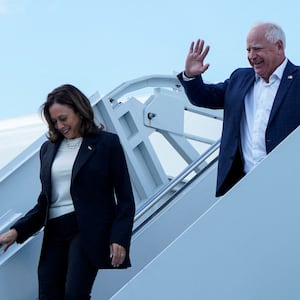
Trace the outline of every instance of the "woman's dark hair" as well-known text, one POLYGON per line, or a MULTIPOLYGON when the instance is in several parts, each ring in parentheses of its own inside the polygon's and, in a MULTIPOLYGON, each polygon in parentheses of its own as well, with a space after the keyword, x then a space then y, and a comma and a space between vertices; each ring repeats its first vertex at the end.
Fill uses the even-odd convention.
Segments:
POLYGON ((74 86, 70 84, 65 84, 56 88, 48 94, 46 102, 41 106, 41 112, 48 124, 48 138, 51 142, 55 142, 64 136, 57 130, 51 118, 49 110, 52 105, 56 103, 69 106, 74 112, 79 114, 82 121, 80 129, 80 135, 84 136, 97 133, 99 130, 103 129, 103 124, 99 127, 95 124, 94 119, 94 113, 91 105, 88 99, 79 89, 74 86))

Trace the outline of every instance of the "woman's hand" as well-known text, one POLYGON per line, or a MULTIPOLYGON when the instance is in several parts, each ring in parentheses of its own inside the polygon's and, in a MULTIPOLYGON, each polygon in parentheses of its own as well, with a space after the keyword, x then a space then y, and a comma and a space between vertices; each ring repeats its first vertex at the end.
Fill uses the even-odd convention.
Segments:
POLYGON ((113 267, 118 267, 124 262, 126 254, 126 249, 122 246, 116 243, 112 243, 110 246, 110 252, 111 262, 113 267))
POLYGON ((5 252, 17 239, 18 234, 16 230, 13 228, 4 233, 0 235, 0 245, 4 246, 3 247, 3 252, 5 252))

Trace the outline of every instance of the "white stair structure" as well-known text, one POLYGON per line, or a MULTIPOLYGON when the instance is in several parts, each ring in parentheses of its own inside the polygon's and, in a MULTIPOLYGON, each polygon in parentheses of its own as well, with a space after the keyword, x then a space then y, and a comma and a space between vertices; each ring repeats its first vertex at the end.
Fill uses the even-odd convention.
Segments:
POLYGON ((220 199, 204 214, 199 218, 120 290, 110 299, 115 300, 127 299, 136 300, 172 299, 247 300, 280 300, 284 299, 295 300, 300 299, 300 287, 298 281, 300 274, 300 262, 299 253, 300 249, 299 214, 300 209, 299 192, 299 175, 300 161, 298 157, 300 146, 300 129, 297 129, 254 170, 240 181, 233 189, 220 199))
MULTIPOLYGON (((222 198, 215 198, 216 168, 222 123, 222 111, 213 111, 192 106, 187 99, 176 76, 154 76, 139 78, 122 84, 103 98, 97 93, 90 98, 94 108, 96 121, 104 124, 107 130, 117 132, 124 148, 132 181, 137 210, 132 241, 132 268, 125 270, 100 270, 93 290, 92 299, 156 300, 197 299, 221 300, 300 299, 300 294, 296 279, 300 269, 297 254, 300 246, 297 192, 297 173, 299 165, 296 154, 300 145, 297 131, 276 149, 252 172, 222 198)), ((38 153, 40 145, 46 139, 43 135, 0 170, 0 231, 4 230, 35 203, 40 187, 38 176, 39 168, 38 153)), ((18 300, 37 299, 37 285, 36 270, 42 231, 22 245, 16 245, 0 256, 0 299, 18 300)))

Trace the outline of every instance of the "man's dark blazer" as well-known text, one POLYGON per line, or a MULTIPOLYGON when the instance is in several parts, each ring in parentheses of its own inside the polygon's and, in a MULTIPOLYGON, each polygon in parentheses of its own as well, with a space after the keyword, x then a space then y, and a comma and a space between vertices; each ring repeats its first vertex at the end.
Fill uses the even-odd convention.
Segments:
MULTIPOLYGON (((255 78, 255 71, 251 68, 241 68, 234 71, 228 79, 224 82, 216 84, 204 84, 201 74, 193 80, 187 81, 183 80, 181 72, 178 77, 185 90, 187 96, 191 103, 198 106, 214 109, 224 109, 224 116, 220 150, 219 157, 216 196, 224 195, 243 175, 243 165, 240 141, 240 128, 241 118, 244 111, 244 100, 246 95, 254 84, 255 78)), ((300 123, 300 68, 288 61, 275 98, 266 130, 265 139, 267 154, 271 151, 296 128, 300 123)))
MULTIPOLYGON (((99 268, 112 268, 110 261, 110 251, 109 247, 111 243, 118 243, 126 248, 126 258, 120 268, 130 267, 129 251, 135 208, 132 189, 124 154, 117 135, 100 130, 99 134, 84 137, 73 167, 70 190, 74 206, 83 248, 94 265, 99 268)), ((48 141, 42 145, 40 152, 41 170, 40 168, 41 191, 36 205, 12 227, 18 231, 17 243, 21 243, 44 226, 47 226, 49 208, 51 201, 51 167, 60 143, 52 143, 48 141)))

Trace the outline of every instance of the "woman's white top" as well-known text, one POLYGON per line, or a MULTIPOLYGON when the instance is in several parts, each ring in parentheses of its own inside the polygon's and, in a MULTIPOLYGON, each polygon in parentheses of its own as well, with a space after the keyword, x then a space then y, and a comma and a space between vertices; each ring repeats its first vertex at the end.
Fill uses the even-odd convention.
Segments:
POLYGON ((52 188, 52 193, 51 197, 52 199, 49 214, 49 218, 55 218, 74 211, 73 203, 70 192, 71 178, 73 166, 75 160, 82 142, 82 137, 78 138, 72 139, 64 139, 61 144, 56 155, 53 163, 51 172, 52 188))

